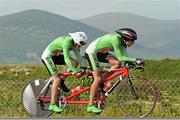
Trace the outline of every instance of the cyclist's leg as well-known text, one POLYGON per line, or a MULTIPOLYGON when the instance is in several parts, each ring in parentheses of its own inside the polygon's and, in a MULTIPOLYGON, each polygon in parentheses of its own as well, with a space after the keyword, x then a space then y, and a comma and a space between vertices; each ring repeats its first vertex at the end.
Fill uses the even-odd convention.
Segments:
POLYGON ((91 86, 90 95, 90 103, 93 103, 94 98, 97 92, 97 90, 101 81, 101 73, 98 71, 93 71, 94 80, 91 86))
MULTIPOLYGON (((63 69, 64 69, 63 73, 67 71, 67 67, 65 66, 66 64, 65 63, 64 56, 65 55, 61 54, 57 56, 52 56, 52 59, 56 65, 63 65, 63 69)), ((62 77, 62 76, 61 75, 61 77, 62 77)))
MULTIPOLYGON (((115 69, 119 68, 121 64, 120 63, 118 59, 114 56, 108 52, 104 53, 98 53, 97 55, 98 61, 105 63, 109 63, 111 66, 110 70, 111 69, 115 69)), ((109 72, 111 73, 105 73, 107 74, 103 75, 103 78, 105 78, 113 74, 113 72, 109 72)))
POLYGON ((52 59, 52 56, 49 50, 47 48, 43 53, 41 57, 42 62, 43 62, 47 69, 51 77, 52 76, 54 75, 57 74, 58 71, 57 68, 52 59))
POLYGON ((98 71, 99 69, 100 71, 98 62, 97 57, 94 57, 97 55, 93 55, 90 51, 86 51, 86 54, 85 54, 87 58, 90 62, 91 67, 93 70, 93 74, 94 80, 91 86, 90 93, 90 97, 89 95, 90 101, 87 108, 87 112, 93 112, 98 113, 102 112, 102 110, 94 106, 93 102, 94 100, 94 98, 97 92, 99 85, 101 81, 101 75, 99 71, 98 71), (88 53, 89 52, 91 53, 88 53))
POLYGON ((89 99, 90 99, 87 109, 87 112, 91 112, 98 113, 102 112, 102 110, 94 106, 94 102, 93 104, 94 98, 97 94, 98 88, 101 81, 101 75, 99 71, 94 71, 93 74, 94 80, 91 86, 89 99))
POLYGON ((52 59, 52 56, 49 50, 47 49, 46 49, 43 54, 41 58, 42 58, 43 63, 45 64, 48 69, 48 71, 49 71, 51 75, 53 80, 53 84, 51 90, 51 103, 49 107, 49 110, 52 110, 56 112, 60 112, 63 110, 61 109, 55 104, 57 96, 57 94, 58 86, 60 82, 60 78, 58 74, 57 74, 58 72, 57 68, 52 59))
POLYGON ((108 52, 104 53, 97 53, 98 62, 99 61, 105 63, 109 63, 111 65, 111 69, 115 69, 119 68, 121 64, 120 63, 119 61, 115 56, 108 52))
MULTIPOLYGON (((65 55, 61 54, 58 56, 53 56, 52 58, 55 64, 60 65, 66 65, 64 58, 64 56, 65 55)), ((78 62, 73 58, 71 56, 71 61, 73 66, 77 67, 78 66, 78 62)), ((64 69, 64 73, 69 72, 70 72, 70 69, 67 68, 67 66, 64 66, 63 69, 64 69)))
POLYGON ((53 76, 52 75, 53 83, 51 90, 51 103, 49 107, 49 110, 52 110, 56 112, 62 112, 62 108, 61 110, 56 104, 58 89, 59 85, 61 81, 60 76, 61 75, 57 74, 53 76))
POLYGON ((108 54, 106 58, 111 66, 111 69, 116 69, 120 68, 121 64, 119 60, 114 56, 111 54, 109 54, 109 56, 108 54))
MULTIPOLYGON (((70 71, 67 67, 66 65, 65 67, 66 64, 64 59, 64 55, 62 54, 58 55, 60 56, 54 56, 53 59, 54 63, 58 65, 64 65, 64 71, 65 72, 70 72, 70 71)), ((64 92, 69 92, 70 91, 66 86, 64 83, 64 82, 66 78, 62 76, 59 77, 62 79, 61 84, 62 88, 64 92)), ((76 68, 78 64, 76 60, 72 58, 71 59, 72 63, 76 68)))

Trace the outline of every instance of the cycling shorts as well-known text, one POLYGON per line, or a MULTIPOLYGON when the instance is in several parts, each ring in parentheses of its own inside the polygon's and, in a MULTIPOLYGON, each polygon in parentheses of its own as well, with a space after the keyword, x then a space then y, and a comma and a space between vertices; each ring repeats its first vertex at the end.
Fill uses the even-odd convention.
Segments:
POLYGON ((100 53, 95 51, 97 50, 95 49, 97 41, 98 41, 98 39, 94 41, 88 46, 88 47, 85 51, 85 56, 89 63, 91 68, 93 71, 97 71, 100 70, 99 62, 108 63, 108 61, 107 56, 112 54, 108 53, 110 52, 100 53))
POLYGON ((42 61, 45 65, 48 70, 50 75, 52 76, 58 73, 58 68, 57 70, 56 64, 59 65, 65 65, 66 64, 64 59, 64 55, 63 54, 57 55, 59 56, 55 56, 48 50, 50 49, 46 48, 41 57, 42 61))

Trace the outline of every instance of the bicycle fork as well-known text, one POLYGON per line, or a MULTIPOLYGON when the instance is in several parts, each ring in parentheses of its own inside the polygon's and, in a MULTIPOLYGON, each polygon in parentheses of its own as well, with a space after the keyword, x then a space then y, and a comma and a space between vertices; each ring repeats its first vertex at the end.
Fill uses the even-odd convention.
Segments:
POLYGON ((134 99, 138 99, 138 96, 134 88, 131 80, 133 80, 131 79, 133 78, 128 76, 128 85, 131 91, 131 94, 134 99))

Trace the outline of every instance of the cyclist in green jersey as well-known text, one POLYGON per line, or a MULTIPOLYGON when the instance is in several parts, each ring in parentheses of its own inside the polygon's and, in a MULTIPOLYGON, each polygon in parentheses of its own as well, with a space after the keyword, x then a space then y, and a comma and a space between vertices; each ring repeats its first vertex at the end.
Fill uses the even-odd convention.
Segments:
POLYGON ((79 62, 80 66, 84 66, 85 65, 82 58, 80 54, 80 47, 86 44, 87 40, 87 37, 85 33, 83 32, 76 32, 74 33, 69 33, 70 36, 62 36, 57 38, 50 43, 44 51, 41 58, 43 62, 47 68, 49 72, 52 77, 50 79, 54 80, 53 81, 53 84, 51 90, 51 103, 48 109, 57 112, 62 112, 62 108, 61 110, 55 103, 57 96, 58 85, 61 84, 62 87, 64 92, 68 92, 70 90, 65 86, 64 81, 60 74, 58 72, 58 68, 57 70, 56 64, 61 65, 67 65, 67 66, 74 74, 78 73, 77 67, 79 62), (77 61, 71 57, 69 52, 72 50, 75 53, 77 61), (78 64, 77 62, 78 60, 78 64))
POLYGON ((95 96, 101 80, 102 78, 102 77, 99 70, 100 70, 99 63, 97 62, 102 62, 111 64, 111 69, 115 69, 120 67, 121 65, 120 61, 121 62, 126 61, 130 61, 135 62, 142 65, 143 61, 144 60, 131 57, 128 57, 126 50, 126 48, 127 48, 133 45, 135 40, 137 39, 137 35, 135 31, 129 28, 122 28, 124 29, 119 29, 115 31, 115 33, 108 34, 101 37, 100 37, 92 42, 87 48, 85 51, 85 55, 88 60, 89 61, 93 71, 94 82, 92 84, 90 91, 90 101, 87 108, 87 112, 93 112, 98 113, 102 112, 102 110, 94 106, 93 102, 94 96, 95 96), (116 56, 114 56, 107 51, 114 51, 115 55, 116 56))

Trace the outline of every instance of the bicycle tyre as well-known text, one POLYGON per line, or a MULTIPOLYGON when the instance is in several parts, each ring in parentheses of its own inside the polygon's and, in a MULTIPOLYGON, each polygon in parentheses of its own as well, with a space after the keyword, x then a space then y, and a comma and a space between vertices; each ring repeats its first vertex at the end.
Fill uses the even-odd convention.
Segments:
MULTIPOLYGON (((40 92, 48 81, 49 80, 33 80, 29 82, 24 88, 22 92, 21 99, 23 107, 27 114, 31 117, 46 117, 50 116, 53 112, 54 111, 50 111, 49 112, 48 107, 50 103, 48 102, 36 101, 37 94, 38 96, 40 92)), ((49 89, 44 90, 46 91, 46 95, 45 95, 45 91, 42 96, 46 96, 48 98, 50 98, 50 92, 51 90, 49 89)))
POLYGON ((123 113, 125 113, 126 116, 133 117, 146 117, 154 110, 157 100, 157 95, 156 91, 150 82, 150 81, 140 77, 133 77, 135 78, 131 78, 132 84, 134 89, 137 96, 137 98, 133 97, 132 93, 132 89, 129 88, 131 88, 128 82, 128 80, 127 78, 125 79, 120 83, 116 92, 116 101, 119 107, 123 113))

